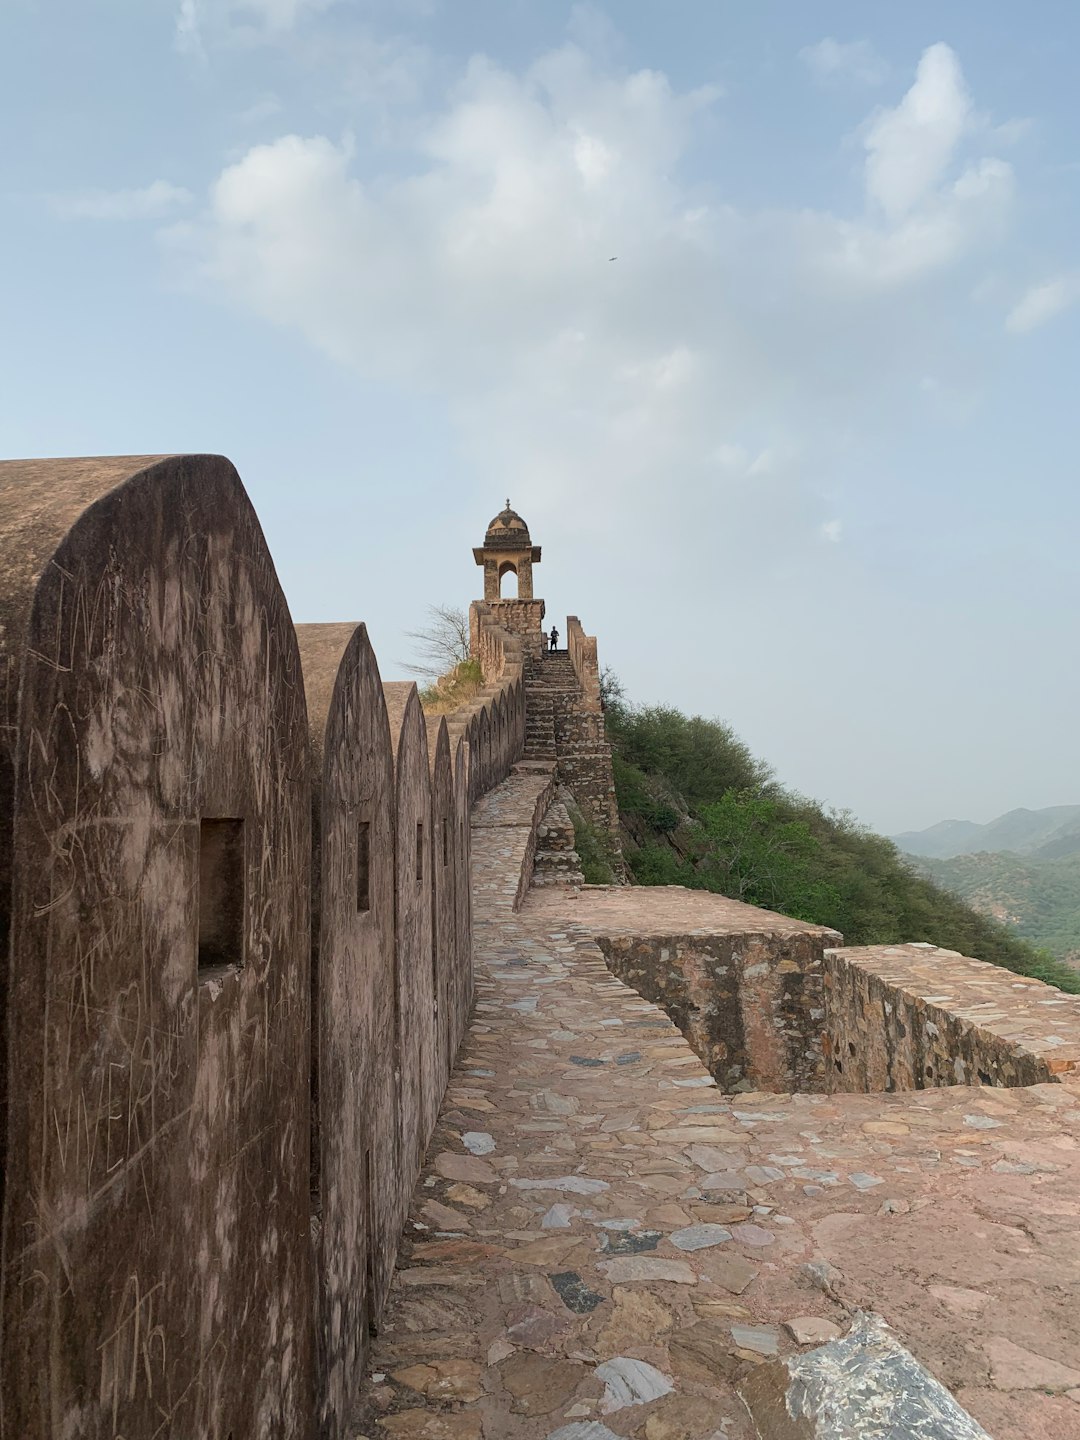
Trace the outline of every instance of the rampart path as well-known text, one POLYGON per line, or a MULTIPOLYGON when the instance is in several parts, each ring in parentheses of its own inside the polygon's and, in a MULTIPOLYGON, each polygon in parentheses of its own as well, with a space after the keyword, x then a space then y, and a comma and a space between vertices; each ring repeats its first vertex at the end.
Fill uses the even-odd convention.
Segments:
POLYGON ((548 801, 550 777, 517 772, 475 806, 472 827, 476 1007, 414 1197, 355 1435, 440 1440, 603 1440, 614 1434, 651 1440, 746 1440, 755 1433, 734 1389, 742 1374, 771 1354, 790 1354, 840 1332, 856 1309, 877 1311, 996 1440, 1080 1437, 1080 1255, 1080 1092, 1070 1083, 1014 1088, 951 1087, 886 1094, 722 1094, 667 1015, 612 976, 569 891, 525 892, 536 821, 548 801))

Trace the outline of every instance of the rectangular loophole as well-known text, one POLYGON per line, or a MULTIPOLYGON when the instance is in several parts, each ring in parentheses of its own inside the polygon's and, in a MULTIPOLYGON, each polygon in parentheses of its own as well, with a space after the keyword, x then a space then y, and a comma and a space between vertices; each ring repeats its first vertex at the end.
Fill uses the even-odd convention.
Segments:
POLYGON ((358 825, 356 870, 357 884, 357 912, 364 913, 370 911, 370 821, 360 821, 358 825))
POLYGON ((442 820, 442 863, 444 868, 448 866, 449 862, 449 839, 448 820, 444 817, 442 820))
POLYGON ((244 820, 235 818, 201 819, 199 846, 199 898, 198 965, 199 979, 242 966, 245 910, 245 843, 244 820))
POLYGON ((416 829, 416 882, 419 887, 421 885, 423 876, 423 834, 424 828, 422 822, 418 822, 416 829))

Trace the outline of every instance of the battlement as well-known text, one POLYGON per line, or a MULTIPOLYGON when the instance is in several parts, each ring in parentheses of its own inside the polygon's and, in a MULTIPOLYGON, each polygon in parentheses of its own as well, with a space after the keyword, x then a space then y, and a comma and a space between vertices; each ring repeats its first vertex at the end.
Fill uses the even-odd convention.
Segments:
POLYGON ((507 505, 476 552, 486 586, 469 619, 485 682, 473 702, 447 716, 425 715, 413 684, 384 683, 362 623, 294 626, 260 527, 236 470, 221 456, 178 456, 0 463, 0 790, 1 1044, 0 1440, 169 1435, 268 1440, 364 1435, 542 1440, 629 1435, 788 1440, 796 1394, 803 1435, 825 1434, 822 1394, 841 1394, 856 1435, 870 1411, 936 1440, 1076 1434, 1080 1405, 1080 1264, 1072 1237, 1080 1212, 1080 999, 931 945, 845 948, 835 932, 694 890, 581 884, 569 803, 618 840, 595 641, 569 616, 565 651, 545 654, 528 527, 507 505))

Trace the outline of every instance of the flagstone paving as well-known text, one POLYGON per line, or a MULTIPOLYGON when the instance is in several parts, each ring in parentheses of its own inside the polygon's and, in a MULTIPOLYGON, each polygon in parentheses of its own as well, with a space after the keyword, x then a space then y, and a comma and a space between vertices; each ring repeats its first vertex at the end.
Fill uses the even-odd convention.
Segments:
POLYGON ((476 1007, 410 1212, 356 1436, 452 1440, 605 1440, 612 1435, 658 1440, 749 1440, 755 1433, 733 1387, 745 1368, 828 1340, 861 1308, 881 1313, 905 1343, 997 1440, 1080 1440, 1080 1089, 1063 1083, 1022 1089, 950 1088, 881 1095, 722 1095, 667 1015, 612 977, 567 893, 561 917, 555 889, 512 910, 533 816, 546 797, 544 775, 515 775, 477 807, 473 830, 476 1007))

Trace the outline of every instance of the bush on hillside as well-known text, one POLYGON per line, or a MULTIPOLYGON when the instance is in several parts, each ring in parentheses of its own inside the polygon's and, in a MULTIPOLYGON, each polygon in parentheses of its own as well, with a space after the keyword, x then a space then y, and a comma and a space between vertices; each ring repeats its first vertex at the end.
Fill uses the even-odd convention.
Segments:
POLYGON ((1080 993, 1080 975, 916 872, 889 841, 857 823, 849 814, 827 811, 809 799, 784 790, 727 725, 665 707, 631 707, 615 681, 605 711, 620 812, 631 839, 625 846, 626 858, 638 884, 681 884, 706 889, 840 931, 849 945, 926 941, 1080 993))

